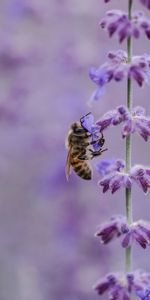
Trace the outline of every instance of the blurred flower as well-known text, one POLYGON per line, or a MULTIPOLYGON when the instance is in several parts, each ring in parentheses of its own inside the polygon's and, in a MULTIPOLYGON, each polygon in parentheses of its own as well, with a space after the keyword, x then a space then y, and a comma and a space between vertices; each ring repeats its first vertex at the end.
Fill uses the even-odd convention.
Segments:
POLYGON ((42 20, 42 11, 41 7, 38 7, 37 3, 31 0, 13 0, 9 2, 7 8, 9 18, 13 19, 17 19, 25 17, 30 18, 35 21, 37 21, 37 22, 42 20))
POLYGON ((30 64, 30 59, 29 55, 20 53, 17 52, 15 48, 14 50, 11 46, 9 47, 7 46, 6 48, 5 46, 0 48, 0 70, 3 71, 14 71, 19 69, 30 64))
POLYGON ((115 34, 114 33, 118 34, 119 41, 120 43, 124 41, 124 39, 126 39, 133 36, 135 38, 139 38, 141 30, 145 30, 144 31, 146 35, 150 40, 150 23, 149 19, 145 17, 144 13, 140 11, 136 12, 133 13, 131 21, 130 19, 129 21, 128 14, 120 10, 111 10, 106 13, 106 17, 100 22, 101 27, 107 30, 110 38, 111 37, 115 34))
POLYGON ((136 132, 146 141, 147 141, 150 135, 150 117, 145 116, 145 109, 142 107, 138 106, 132 109, 131 114, 125 106, 120 106, 115 109, 116 110, 109 111, 105 114, 103 115, 101 119, 96 122, 96 124, 100 126, 102 131, 108 127, 108 126, 113 125, 115 126, 123 122, 122 133, 122 137, 124 138, 128 136, 128 135, 136 132))
MULTIPOLYGON (((150 9, 150 0, 140 0, 140 1, 146 8, 150 9)), ((106 2, 107 2, 107 1, 106 0, 106 2)))
POLYGON ((125 163, 124 160, 120 159, 116 160, 118 159, 106 159, 102 160, 98 163, 96 167, 97 167, 98 172, 103 176, 109 174, 111 172, 115 171, 119 171, 123 168, 125 167, 125 163))
POLYGON ((101 295, 107 292, 108 294, 108 299, 113 300, 131 299, 131 297, 132 293, 137 294, 137 292, 142 291, 148 286, 149 286, 150 274, 140 270, 133 271, 135 272, 125 274, 123 273, 112 273, 107 275, 103 278, 96 284, 94 288, 97 292, 100 296, 101 295))
POLYGON ((104 95, 106 90, 105 87, 106 83, 108 83, 111 79, 111 75, 112 77, 111 70, 110 72, 105 68, 105 64, 100 70, 96 70, 95 68, 91 68, 89 74, 90 77, 92 81, 93 81, 98 85, 98 89, 95 91, 94 92, 91 97, 90 102, 94 99, 95 100, 97 100, 104 95))
POLYGON ((129 174, 125 172, 125 162, 124 164, 122 160, 110 161, 107 165, 105 159, 105 172, 104 170, 104 166, 101 161, 97 168, 100 174, 107 174, 99 181, 99 185, 103 187, 103 193, 104 193, 109 190, 110 190, 112 194, 122 187, 128 188, 132 188, 131 187, 134 181, 138 184, 138 185, 143 191, 145 193, 147 192, 149 187, 150 187, 150 168, 140 165, 136 165, 132 167, 129 174), (118 167, 118 162, 121 162, 119 169, 118 167))
POLYGON ((98 89, 93 93, 91 100, 98 100, 103 94, 103 90, 108 82, 110 82, 112 79, 118 82, 123 80, 125 78, 131 78, 135 80, 140 87, 142 87, 144 83, 146 83, 150 81, 150 56, 149 54, 145 54, 140 56, 133 56, 132 60, 133 61, 129 63, 127 59, 127 54, 125 51, 119 50, 118 51, 110 52, 108 54, 109 61, 105 63, 97 69, 93 68, 92 67, 89 74, 92 81, 98 85, 98 89))
POLYGON ((150 298, 150 286, 144 291, 139 291, 137 292, 137 296, 142 300, 149 300, 150 298))

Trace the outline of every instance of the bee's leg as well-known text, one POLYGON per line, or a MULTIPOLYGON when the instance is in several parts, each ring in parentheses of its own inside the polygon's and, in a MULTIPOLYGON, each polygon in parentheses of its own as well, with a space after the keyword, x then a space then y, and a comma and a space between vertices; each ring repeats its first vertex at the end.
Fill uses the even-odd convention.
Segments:
POLYGON ((104 152, 108 150, 106 147, 105 149, 101 149, 98 151, 94 151, 91 149, 88 150, 91 152, 92 156, 92 158, 98 156, 99 156, 104 152))
POLYGON ((86 153, 86 149, 83 149, 78 156, 78 159, 83 160, 89 160, 89 157, 86 153))
POLYGON ((88 115, 92 113, 90 112, 88 113, 82 117, 80 119, 80 123, 82 124, 84 117, 88 116, 88 115))
POLYGON ((104 138, 103 132, 101 132, 101 138, 104 138))

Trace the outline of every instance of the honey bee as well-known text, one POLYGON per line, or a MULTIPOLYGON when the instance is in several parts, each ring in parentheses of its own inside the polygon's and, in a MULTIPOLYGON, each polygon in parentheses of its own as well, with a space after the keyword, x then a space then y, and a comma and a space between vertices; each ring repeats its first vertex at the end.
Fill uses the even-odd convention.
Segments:
POLYGON ((72 124, 68 133, 66 144, 68 151, 66 166, 66 177, 68 181, 72 169, 75 171, 78 176, 85 180, 91 180, 92 176, 92 169, 90 164, 89 161, 90 160, 97 156, 101 155, 103 152, 107 150, 108 149, 102 149, 103 144, 104 146, 105 140, 103 134, 100 135, 102 136, 95 141, 91 141, 91 135, 83 126, 82 122, 83 116, 80 120, 80 122, 76 122, 72 124), (95 142, 96 143, 100 146, 100 150, 96 151, 95 152, 92 148, 92 144, 93 146, 95 142))

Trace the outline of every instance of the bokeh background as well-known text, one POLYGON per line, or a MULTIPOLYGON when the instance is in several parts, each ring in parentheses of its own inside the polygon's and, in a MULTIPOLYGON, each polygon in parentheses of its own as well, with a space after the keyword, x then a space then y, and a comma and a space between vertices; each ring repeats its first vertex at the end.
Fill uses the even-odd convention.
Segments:
MULTIPOLYGON (((97 120, 106 110, 114 109, 117 105, 126 103, 126 82, 110 84, 104 97, 89 109, 87 103, 95 87, 88 77, 89 68, 104 63, 108 51, 126 47, 126 42, 120 46, 115 38, 110 40, 105 32, 101 31, 98 24, 107 9, 116 8, 126 9, 127 1, 114 0, 109 5, 104 5, 103 0, 0 0, 0 7, 0 300, 95 300, 99 299, 92 287, 98 278, 109 272, 124 269, 124 252, 117 241, 105 247, 93 236, 98 225, 113 214, 124 213, 124 192, 120 191, 113 196, 108 194, 103 195, 97 184, 99 175, 95 169, 93 180, 87 183, 72 174, 70 181, 66 182, 65 173, 66 151, 64 144, 69 125, 91 110, 97 120)), ((102 158, 124 158, 124 150, 125 142, 121 140, 120 127, 108 129, 105 134, 108 150, 102 158)), ((149 219, 150 201, 150 195, 144 195, 138 187, 134 187, 133 196, 134 218, 144 218, 149 219)), ((145 143, 140 137, 133 136, 133 163, 142 163, 150 166, 150 150, 149 143, 145 143)), ((145 268, 150 272, 149 257, 149 249, 142 250, 134 246, 134 268, 145 268)), ((149 85, 140 90, 135 83, 134 88, 134 105, 143 105, 150 115, 149 100, 149 85)), ((139 54, 149 52, 150 45, 144 36, 140 40, 134 42, 134 53, 139 54)), ((138 0, 134 0, 136 9, 143 9, 138 0)), ((93 167, 98 162, 96 158, 93 162, 93 167)), ((149 11, 144 12, 149 16, 149 11)))

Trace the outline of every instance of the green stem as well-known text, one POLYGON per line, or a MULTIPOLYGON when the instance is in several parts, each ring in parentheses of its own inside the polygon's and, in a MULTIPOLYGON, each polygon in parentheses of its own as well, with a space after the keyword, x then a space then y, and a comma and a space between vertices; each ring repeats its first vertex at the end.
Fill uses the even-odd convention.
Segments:
MULTIPOLYGON (((129 225, 130 224, 132 223, 132 197, 131 190, 130 188, 126 188, 125 194, 126 200, 126 214, 129 225)), ((132 148, 131 139, 131 135, 129 135, 126 139, 126 172, 129 173, 131 168, 131 154, 132 148)), ((131 247, 129 247, 126 249, 125 258, 126 272, 130 272, 132 267, 132 251, 131 247)), ((127 106, 129 110, 130 112, 132 108, 132 85, 131 80, 129 77, 127 80, 127 106)), ((128 59, 128 63, 130 63, 132 59, 132 41, 130 36, 127 41, 127 49, 128 59)), ((128 0, 128 16, 130 20, 131 18, 132 10, 133 0, 128 0)))

